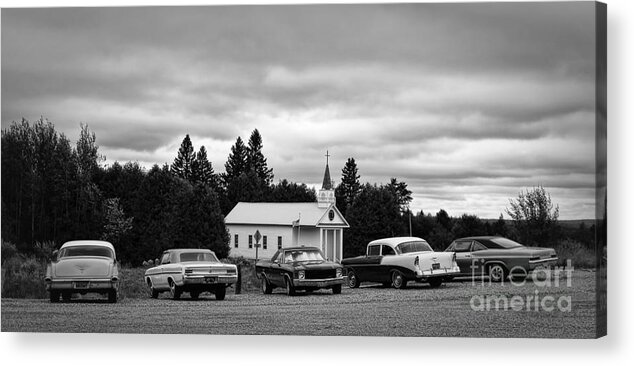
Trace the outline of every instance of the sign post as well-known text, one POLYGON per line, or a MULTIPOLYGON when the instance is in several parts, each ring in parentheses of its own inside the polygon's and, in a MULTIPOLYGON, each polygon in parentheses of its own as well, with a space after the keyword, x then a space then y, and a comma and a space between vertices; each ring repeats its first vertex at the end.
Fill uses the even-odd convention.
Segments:
POLYGON ((259 231, 260 230, 256 230, 254 237, 256 241, 255 245, 256 251, 256 256, 255 260, 257 264, 258 258, 258 249, 260 245, 259 242, 262 236, 261 235, 259 231))

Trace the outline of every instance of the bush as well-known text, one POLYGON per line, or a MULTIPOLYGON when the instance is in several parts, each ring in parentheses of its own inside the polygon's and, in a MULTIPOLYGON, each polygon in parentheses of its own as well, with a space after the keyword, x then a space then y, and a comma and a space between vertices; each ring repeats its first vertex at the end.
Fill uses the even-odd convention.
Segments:
POLYGON ((587 248, 579 242, 567 239, 560 242, 555 247, 559 260, 557 264, 559 266, 563 266, 567 265, 567 261, 570 260, 574 268, 595 268, 596 264, 596 258, 595 254, 592 250, 587 248))
POLYGON ((121 266, 119 274, 120 276, 119 299, 132 298, 143 298, 148 297, 148 291, 144 279, 146 268, 140 267, 135 267, 121 266))
POLYGON ((241 256, 239 257, 228 257, 223 259, 222 262, 234 264, 238 266, 241 276, 242 291, 256 290, 260 288, 260 281, 257 277, 255 269, 255 261, 251 259, 247 259, 241 256))
POLYGON ((2 286, 1 293, 3 298, 46 298, 47 294, 44 281, 46 270, 46 262, 38 259, 34 256, 25 257, 19 253, 6 260, 3 257, 2 270, 2 286))

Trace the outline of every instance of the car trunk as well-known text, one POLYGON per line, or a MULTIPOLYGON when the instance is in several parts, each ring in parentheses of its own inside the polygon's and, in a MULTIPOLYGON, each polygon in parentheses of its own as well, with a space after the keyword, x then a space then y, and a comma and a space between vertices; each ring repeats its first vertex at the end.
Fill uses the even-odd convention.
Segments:
POLYGON ((94 257, 74 257, 70 258, 64 258, 54 264, 54 272, 55 276, 60 277, 87 278, 102 277, 106 277, 110 274, 110 270, 112 259, 108 258, 94 257))

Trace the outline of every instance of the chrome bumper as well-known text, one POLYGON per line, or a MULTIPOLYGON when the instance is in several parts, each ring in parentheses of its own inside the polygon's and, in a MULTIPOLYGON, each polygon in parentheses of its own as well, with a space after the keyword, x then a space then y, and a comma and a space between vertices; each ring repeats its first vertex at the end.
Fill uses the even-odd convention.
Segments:
POLYGON ((549 267, 553 266, 557 263, 558 259, 558 257, 551 257, 549 258, 542 259, 536 260, 529 260, 529 270, 533 270, 537 268, 544 267, 549 267))
POLYGON ((74 280, 70 279, 58 280, 46 280, 46 291, 57 290, 71 290, 80 292, 83 291, 91 292, 92 291, 112 289, 118 290, 119 281, 112 281, 109 279, 82 279, 74 280))
POLYGON ((206 285, 210 285, 218 283, 225 284, 232 284, 237 282, 237 274, 233 275, 185 275, 183 278, 183 285, 198 285, 202 284, 206 285))
POLYGON ((443 277, 452 276, 460 274, 460 268, 457 266, 450 268, 440 268, 435 270, 429 269, 431 270, 420 270, 416 272, 416 279, 422 279, 434 277, 443 277))
POLYGON ((344 284, 346 279, 343 277, 336 277, 338 278, 324 279, 293 279, 293 285, 296 287, 327 287, 335 285, 344 284))

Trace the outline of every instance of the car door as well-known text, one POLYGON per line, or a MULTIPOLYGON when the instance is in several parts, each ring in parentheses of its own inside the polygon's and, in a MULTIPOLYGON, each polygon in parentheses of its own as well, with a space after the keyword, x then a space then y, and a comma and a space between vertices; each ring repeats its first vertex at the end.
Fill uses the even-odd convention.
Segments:
POLYGON ((473 241, 471 248, 471 254, 470 271, 475 275, 481 275, 485 273, 485 260, 480 259, 485 259, 488 248, 482 244, 477 241, 473 241))
POLYGON ((381 264, 378 268, 376 282, 391 282, 391 271, 394 266, 384 263, 387 259, 394 259, 396 253, 392 247, 387 245, 381 245, 381 264))
POLYGON ((266 269, 267 277, 272 285, 277 286, 281 286, 279 287, 285 286, 283 272, 284 258, 283 251, 278 251, 272 258, 270 265, 270 267, 266 269))
POLYGON ((170 252, 166 252, 162 254, 160 265, 158 266, 156 275, 157 281, 155 286, 156 288, 165 289, 169 288, 168 280, 167 279, 168 277, 166 273, 165 268, 170 262, 170 252))
POLYGON ((365 281, 376 282, 381 282, 382 274, 383 269, 381 266, 381 246, 382 245, 378 244, 368 246, 366 259, 366 263, 363 267, 362 265, 363 271, 357 275, 365 281))
POLYGON ((452 243, 453 250, 456 254, 456 261, 459 267, 462 274, 472 274, 472 261, 471 248, 472 240, 459 240, 452 243))

